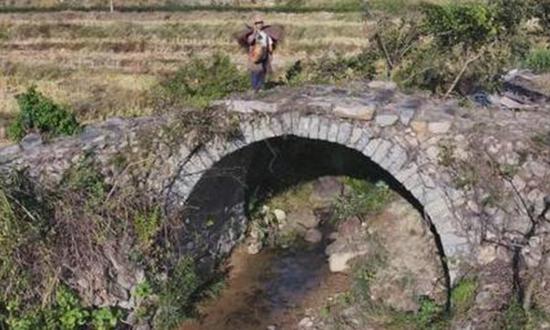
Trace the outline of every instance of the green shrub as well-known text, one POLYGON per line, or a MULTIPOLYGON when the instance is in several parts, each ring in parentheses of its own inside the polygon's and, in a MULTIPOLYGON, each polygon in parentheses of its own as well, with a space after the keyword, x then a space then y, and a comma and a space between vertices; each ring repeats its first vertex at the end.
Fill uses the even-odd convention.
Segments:
POLYGON ((499 32, 516 33, 522 22, 531 17, 533 6, 532 0, 489 0, 489 6, 494 12, 495 20, 499 26, 500 30, 499 32))
POLYGON ((137 284, 133 293, 138 301, 139 300, 147 299, 153 292, 151 285, 147 280, 146 280, 137 284))
POLYGON ((532 0, 534 1, 533 12, 534 16, 539 19, 539 21, 543 28, 547 31, 550 27, 550 0, 532 0))
POLYGON ((249 83, 247 75, 237 69, 228 56, 225 55, 215 54, 212 58, 202 59, 195 58, 188 64, 179 69, 176 73, 168 77, 161 82, 155 97, 155 107, 159 110, 164 110, 169 108, 190 106, 199 107, 203 107, 213 100, 222 98, 234 92, 244 91, 249 87, 249 83))
POLYGON ((495 18, 493 10, 487 5, 479 3, 454 3, 446 5, 425 4, 422 8, 425 17, 423 23, 427 33, 433 36, 442 48, 452 47, 459 44, 464 44, 470 46, 479 46, 486 43, 498 34, 500 28, 495 18))
POLYGON ((432 299, 425 297, 420 297, 420 308, 415 317, 417 328, 422 329, 426 329, 435 324, 442 318, 442 314, 444 310, 443 306, 436 304, 432 299))
POLYGON ((94 330, 109 330, 116 329, 119 322, 122 317, 122 313, 118 310, 106 307, 104 307, 92 311, 91 316, 91 321, 94 330))
POLYGON ((66 287, 62 286, 56 291, 56 301, 53 309, 48 314, 46 323, 59 323, 58 326, 62 329, 77 329, 86 324, 89 313, 82 307, 78 298, 73 292, 69 291, 66 287))
POLYGON ((518 64, 531 48, 530 39, 524 29, 519 28, 533 15, 533 2, 520 0, 489 0, 481 2, 454 2, 439 4, 424 4, 420 6, 423 16, 417 19, 420 23, 417 29, 414 22, 416 13, 409 20, 413 23, 397 25, 395 20, 383 25, 379 33, 388 49, 387 54, 394 63, 392 78, 403 87, 426 89, 434 93, 447 95, 453 92, 464 96, 480 89, 489 90, 499 89, 502 74, 518 64), (394 49, 398 49, 397 54, 402 54, 401 49, 407 50, 403 56, 394 58, 394 49), (394 42, 400 38, 406 42, 394 42))
POLYGON ((16 330, 32 330, 36 329, 55 330, 68 330, 87 329, 92 327, 97 330, 111 330, 116 328, 120 321, 123 315, 119 310, 105 307, 96 309, 92 308, 85 308, 76 294, 66 286, 62 285, 56 289, 54 301, 50 304, 44 307, 39 307, 29 310, 23 310, 17 300, 12 301, 7 304, 7 314, 3 320, 0 317, 0 328, 2 328, 1 320, 9 329, 16 330))
POLYGON ((382 19, 377 22, 377 27, 374 34, 371 38, 373 43, 376 43, 378 47, 378 58, 384 58, 388 56, 385 61, 390 60, 393 66, 399 65, 402 59, 406 57, 417 45, 422 32, 421 28, 418 23, 418 17, 414 16, 398 19, 382 19), (379 44, 383 43, 383 49, 380 49, 382 45, 379 44))
POLYGON ((364 305, 364 309, 372 309, 371 291, 370 293, 372 282, 376 277, 376 273, 383 267, 386 266, 386 259, 382 252, 377 250, 375 254, 369 257, 365 263, 354 265, 352 278, 353 298, 358 302, 364 305))
POLYGON ((20 111, 15 120, 9 127, 7 132, 10 139, 20 140, 27 134, 33 131, 54 136, 61 135, 70 135, 76 133, 80 127, 74 115, 66 109, 42 94, 33 86, 29 88, 26 92, 18 96, 17 99, 20 111))
POLYGON ((530 52, 525 60, 525 66, 530 69, 536 72, 541 73, 550 72, 550 49, 546 48, 537 48, 530 52))
POLYGON ((451 48, 442 49, 438 44, 427 43, 419 46, 411 51, 394 73, 393 79, 404 88, 418 88, 428 90, 435 94, 444 94, 450 89, 458 78, 453 90, 459 94, 466 95, 478 89, 495 90, 500 86, 500 77, 517 63, 528 46, 524 44, 520 38, 508 38, 503 41, 495 44, 491 47, 485 47, 481 49, 465 51, 461 44, 451 48))
POLYGON ((204 282, 199 276, 196 271, 193 258, 187 257, 182 257, 178 262, 168 280, 164 285, 159 296, 159 308, 154 321, 155 329, 168 330, 173 329, 179 325, 182 321, 191 316, 194 311, 193 308, 194 296, 199 288, 204 282))

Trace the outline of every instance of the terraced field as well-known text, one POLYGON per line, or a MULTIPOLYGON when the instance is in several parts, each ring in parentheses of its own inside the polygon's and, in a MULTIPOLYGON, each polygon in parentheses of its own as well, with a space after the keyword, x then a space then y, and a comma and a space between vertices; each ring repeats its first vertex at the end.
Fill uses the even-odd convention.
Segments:
MULTIPOLYGON (((162 75, 173 71, 194 57, 204 57, 216 52, 228 53, 234 62, 243 68, 246 58, 232 38, 232 33, 240 30, 249 19, 250 13, 237 11, 223 12, 214 11, 126 13, 86 12, 64 12, 51 13, 21 13, 0 15, 0 109, 3 123, 16 111, 15 95, 34 83, 40 90, 59 101, 70 105, 84 122, 115 115, 148 114, 152 108, 147 104, 148 93, 162 75)), ((277 73, 283 73, 285 68, 299 59, 309 59, 337 52, 348 54, 357 52, 367 43, 364 33, 361 13, 318 13, 276 13, 266 14, 266 21, 285 25, 288 32, 286 41, 277 51, 274 66, 277 73)))
MULTIPOLYGON (((69 105, 82 122, 96 121, 111 116, 127 116, 148 114, 152 112, 151 93, 163 76, 175 71, 196 57, 207 57, 214 53, 225 53, 244 71, 246 56, 231 37, 251 19, 253 9, 263 11, 267 22, 285 25, 287 33, 286 40, 277 50, 274 62, 275 78, 285 74, 286 69, 299 60, 312 61, 318 58, 337 54, 354 55, 368 44, 366 33, 375 23, 374 18, 365 20, 362 0, 264 0, 112 0, 117 11, 109 13, 109 0, 6 0, 0 2, 0 143, 6 143, 4 131, 7 123, 18 109, 14 96, 35 84, 41 92, 58 102, 69 105)), ((370 0, 369 4, 374 13, 396 14, 414 8, 421 0, 370 0)), ((450 0, 428 0, 439 3, 450 0)))

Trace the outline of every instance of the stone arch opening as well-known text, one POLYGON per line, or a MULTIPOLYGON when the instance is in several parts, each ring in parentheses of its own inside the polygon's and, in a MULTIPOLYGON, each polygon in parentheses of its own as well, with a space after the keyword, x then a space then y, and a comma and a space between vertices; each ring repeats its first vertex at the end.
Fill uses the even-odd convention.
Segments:
POLYGON ((254 199, 261 199, 302 182, 325 176, 345 176, 368 180, 382 180, 415 207, 418 212, 425 215, 426 223, 433 235, 445 277, 447 292, 447 302, 449 306, 450 288, 451 284, 447 262, 441 239, 436 228, 424 211, 424 207, 402 183, 376 163, 359 151, 337 143, 289 135, 284 135, 254 142, 224 156, 212 166, 200 174, 200 178, 193 187, 185 202, 185 239, 179 244, 185 253, 199 254, 200 267, 210 268, 227 255, 244 234, 248 219, 248 205, 254 199))

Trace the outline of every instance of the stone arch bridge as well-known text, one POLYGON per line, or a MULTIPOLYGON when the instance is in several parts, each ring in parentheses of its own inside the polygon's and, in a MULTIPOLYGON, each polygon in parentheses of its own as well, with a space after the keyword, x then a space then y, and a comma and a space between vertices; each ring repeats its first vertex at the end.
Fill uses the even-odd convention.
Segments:
POLYGON ((109 180, 124 182, 125 173, 114 169, 113 158, 121 154, 128 155, 130 165, 143 170, 140 184, 146 192, 160 199, 168 212, 176 212, 206 196, 215 204, 216 225, 210 230, 218 232, 214 243, 208 247, 219 253, 227 252, 243 232, 250 179, 259 185, 275 159, 294 145, 292 156, 298 167, 320 164, 319 173, 340 172, 352 175, 357 172, 382 176, 421 210, 436 236, 443 262, 452 283, 469 269, 491 264, 497 260, 510 263, 514 256, 520 256, 528 267, 538 267, 545 262, 545 232, 547 216, 550 191, 550 117, 545 109, 528 112, 462 107, 455 101, 432 100, 420 95, 408 95, 398 92, 392 84, 373 82, 368 84, 359 83, 341 88, 330 86, 313 86, 295 90, 277 89, 256 97, 246 95, 215 102, 212 111, 229 123, 231 134, 217 134, 212 121, 206 129, 212 134, 202 137, 197 122, 191 121, 180 127, 176 124, 191 114, 127 119, 112 118, 102 123, 86 126, 81 134, 45 142, 37 135, 29 135, 20 144, 4 147, 0 152, 0 168, 4 173, 25 167, 28 175, 46 184, 56 184, 66 170, 87 155, 97 160, 109 180), (233 168, 236 164, 243 169, 231 180, 212 175, 213 171, 233 168))

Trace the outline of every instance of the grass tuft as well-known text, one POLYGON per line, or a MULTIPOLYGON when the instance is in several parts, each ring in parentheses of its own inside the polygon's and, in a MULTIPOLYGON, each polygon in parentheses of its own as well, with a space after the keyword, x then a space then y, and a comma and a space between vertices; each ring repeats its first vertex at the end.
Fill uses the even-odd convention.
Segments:
POLYGON ((474 302, 475 296, 477 289, 478 285, 476 279, 463 279, 452 289, 451 294, 451 304, 454 314, 461 315, 467 312, 474 302))
POLYGON ((530 52, 527 56, 525 60, 525 66, 530 69, 538 73, 545 73, 550 72, 550 49, 546 48, 536 48, 530 52))

